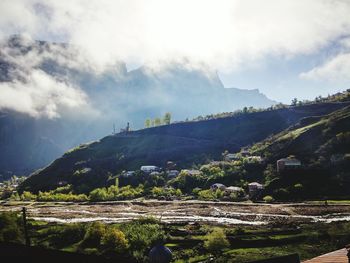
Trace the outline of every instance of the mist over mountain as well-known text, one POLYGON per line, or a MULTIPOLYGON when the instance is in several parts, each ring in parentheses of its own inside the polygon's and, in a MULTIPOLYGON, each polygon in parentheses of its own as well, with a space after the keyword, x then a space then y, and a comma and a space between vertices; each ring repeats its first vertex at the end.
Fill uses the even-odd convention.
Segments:
POLYGON ((235 88, 225 88, 215 70, 206 65, 194 68, 184 58, 183 63, 168 62, 158 65, 145 65, 128 72, 125 62, 118 61, 107 67, 99 68, 78 48, 67 44, 36 41, 20 36, 13 36, 0 44, 0 109, 1 113, 0 132, 0 146, 2 150, 0 158, 0 174, 27 174, 34 170, 44 166, 70 148, 85 142, 98 139, 111 133, 114 123, 119 131, 128 121, 133 129, 143 128, 145 119, 160 117, 167 112, 171 112, 173 120, 182 120, 202 115, 236 110, 246 106, 252 106, 257 108, 270 106, 276 103, 268 98, 257 90, 243 90, 235 88))

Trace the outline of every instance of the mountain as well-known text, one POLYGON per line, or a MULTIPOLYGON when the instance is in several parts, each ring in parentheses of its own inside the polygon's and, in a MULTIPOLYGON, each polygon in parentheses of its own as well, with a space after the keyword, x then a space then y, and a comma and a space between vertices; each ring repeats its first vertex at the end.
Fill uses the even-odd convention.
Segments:
POLYGON ((25 175, 40 167, 44 166, 74 146, 103 137, 111 133, 114 122, 119 130, 129 121, 132 128, 137 129, 143 127, 145 119, 160 117, 167 112, 171 112, 174 121, 219 112, 229 112, 246 106, 261 107, 268 107, 276 103, 268 98, 257 90, 243 90, 224 87, 216 72, 208 67, 192 68, 186 64, 168 63, 158 70, 146 65, 128 72, 125 63, 119 62, 102 69, 92 63, 79 48, 60 43, 50 43, 43 41, 35 41, 19 36, 14 36, 0 44, 0 95, 2 90, 10 99, 0 99, 1 122, 0 127, 0 144, 2 151, 0 158, 0 174, 7 177, 13 174, 25 175), (77 107, 70 106, 78 102, 84 105, 77 107), (37 154, 38 149, 43 154, 37 154), (59 89, 55 90, 56 85, 59 89))
POLYGON ((281 132, 289 127, 298 123, 302 118, 322 116, 343 108, 349 105, 349 102, 336 102, 332 103, 321 103, 250 113, 243 113, 228 117, 203 121, 179 123, 114 135, 105 137, 98 141, 80 146, 66 153, 47 167, 31 175, 22 185, 21 189, 36 192, 40 190, 47 190, 56 188, 61 180, 73 185, 76 191, 87 191, 94 188, 107 185, 109 178, 125 169, 130 170, 137 169, 142 165, 155 165, 164 166, 167 161, 173 161, 181 168, 187 168, 195 164, 201 164, 211 159, 221 159, 221 153, 227 150, 233 152, 239 151, 240 148, 260 141, 272 135, 281 132))

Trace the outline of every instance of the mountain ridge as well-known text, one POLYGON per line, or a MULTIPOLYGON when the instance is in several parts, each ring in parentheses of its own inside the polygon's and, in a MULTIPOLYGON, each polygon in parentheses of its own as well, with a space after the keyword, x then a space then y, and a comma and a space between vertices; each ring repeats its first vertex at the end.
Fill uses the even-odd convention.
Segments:
POLYGON ((76 187, 83 185, 87 189, 106 185, 110 176, 118 173, 125 169, 130 170, 137 169, 142 165, 155 165, 164 166, 167 161, 173 161, 177 163, 179 168, 185 168, 194 164, 200 164, 212 159, 219 159, 225 150, 236 152, 241 148, 265 139, 272 134, 276 134, 293 125, 305 117, 324 115, 347 106, 349 102, 341 103, 328 103, 314 104, 296 107, 245 114, 235 116, 203 121, 179 123, 135 131, 128 134, 118 134, 105 137, 98 141, 80 146, 68 152, 48 166, 42 170, 38 171, 26 180, 22 186, 23 190, 37 191, 54 189, 60 181, 65 181, 76 187), (84 168, 89 168, 89 174, 78 175, 84 168))

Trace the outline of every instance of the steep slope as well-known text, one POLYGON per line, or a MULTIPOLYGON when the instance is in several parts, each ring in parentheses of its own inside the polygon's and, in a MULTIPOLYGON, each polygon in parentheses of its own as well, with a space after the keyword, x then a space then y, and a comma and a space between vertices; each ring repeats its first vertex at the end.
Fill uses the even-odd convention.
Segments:
MULTIPOLYGON (((65 44, 53 43, 23 39, 19 36, 15 36, 0 45, 0 91, 5 87, 10 90, 6 84, 21 83, 20 90, 25 90, 29 77, 33 71, 38 72, 54 82, 68 84, 72 87, 77 87, 86 95, 87 107, 97 114, 92 114, 88 111, 78 109, 68 110, 57 105, 60 119, 34 118, 23 114, 17 119, 18 113, 12 111, 8 104, 0 105, 0 109, 6 117, 0 124, 0 130, 4 131, 14 123, 19 126, 28 128, 10 130, 12 140, 6 140, 7 136, 0 137, 0 143, 2 151, 0 158, 0 174, 10 174, 25 175, 41 166, 44 166, 70 148, 81 143, 98 139, 111 133, 114 122, 118 130, 129 121, 133 129, 143 127, 146 118, 154 118, 162 116, 166 112, 171 112, 174 121, 223 111, 232 111, 246 106, 267 107, 276 103, 256 90, 251 91, 225 88, 214 70, 209 69, 195 70, 178 64, 170 63, 160 71, 144 66, 131 71, 127 70, 125 63, 119 62, 101 72, 96 70, 95 66, 86 62, 84 57, 77 48, 65 44), (35 152, 38 148, 31 142, 39 140, 42 147, 46 147, 45 158, 32 153, 30 158, 20 153, 35 152), (16 163, 11 162, 12 157, 17 155, 16 163), (21 148, 12 142, 21 141, 21 148), (23 135, 26 139, 22 140, 23 135)), ((59 94, 54 93, 47 100, 54 100, 59 94)))
POLYGON ((272 134, 278 133, 290 126, 296 124, 301 118, 324 115, 349 105, 346 101, 345 103, 323 103, 283 109, 259 112, 205 121, 180 123, 136 131, 128 134, 119 134, 112 136, 108 136, 99 141, 81 146, 67 153, 44 169, 35 173, 22 184, 21 189, 36 191, 56 188, 60 181, 66 181, 74 186, 76 190, 86 191, 95 187, 106 185, 109 177, 125 169, 137 169, 140 165, 151 164, 163 166, 169 160, 176 162, 180 168, 190 166, 194 163, 202 163, 211 158, 218 159, 224 150, 237 151, 242 147, 264 139, 272 134))
POLYGON ((266 157, 266 162, 272 164, 265 172, 266 194, 270 194, 279 199, 333 198, 350 198, 350 108, 349 106, 321 117, 312 117, 304 118, 298 123, 292 127, 282 132, 251 147, 252 154, 262 155, 266 157), (300 168, 292 170, 276 171, 275 164, 278 159, 287 157, 293 155, 301 161, 302 165, 300 168))

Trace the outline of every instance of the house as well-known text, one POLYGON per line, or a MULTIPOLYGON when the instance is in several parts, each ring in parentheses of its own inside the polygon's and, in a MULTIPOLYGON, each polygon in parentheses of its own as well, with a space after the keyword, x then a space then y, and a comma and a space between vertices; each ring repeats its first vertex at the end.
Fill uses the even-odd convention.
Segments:
POLYGON ((297 159, 294 157, 287 157, 289 158, 284 158, 277 160, 276 164, 277 166, 277 172, 280 172, 287 169, 295 169, 301 167, 301 161, 297 159))
POLYGON ((176 163, 175 163, 172 161, 168 161, 166 165, 166 169, 169 170, 174 170, 176 167, 176 163))
POLYGON ((145 166, 141 166, 140 170, 145 173, 149 173, 148 174, 156 171, 157 172, 161 171, 159 170, 161 169, 157 166, 149 165, 145 166))
POLYGON ((261 184, 257 182, 253 182, 248 184, 249 198, 253 200, 254 200, 258 199, 262 197, 262 193, 264 189, 264 186, 261 184))
POLYGON ((216 183, 212 185, 211 185, 210 189, 214 191, 218 190, 218 189, 222 190, 222 191, 226 189, 226 186, 220 183, 216 183))
POLYGON ((237 154, 229 153, 224 156, 224 161, 235 161, 240 159, 240 156, 237 154))
POLYGON ((167 173, 167 177, 170 179, 174 178, 178 176, 179 172, 178 170, 169 170, 167 173))
POLYGON ((240 195, 244 193, 244 189, 240 187, 232 186, 230 186, 226 188, 225 191, 226 194, 230 194, 234 193, 235 194, 240 195))
POLYGON ((246 157, 250 155, 250 152, 246 149, 242 149, 241 152, 240 152, 243 157, 246 157))
POLYGON ((126 171, 122 174, 123 176, 124 177, 131 177, 135 175, 135 171, 126 171))
POLYGON ((330 160, 332 164, 335 164, 340 162, 344 160, 345 154, 332 154, 330 160))
POLYGON ((58 184, 58 186, 64 186, 68 184, 68 182, 66 181, 59 181, 58 184))

